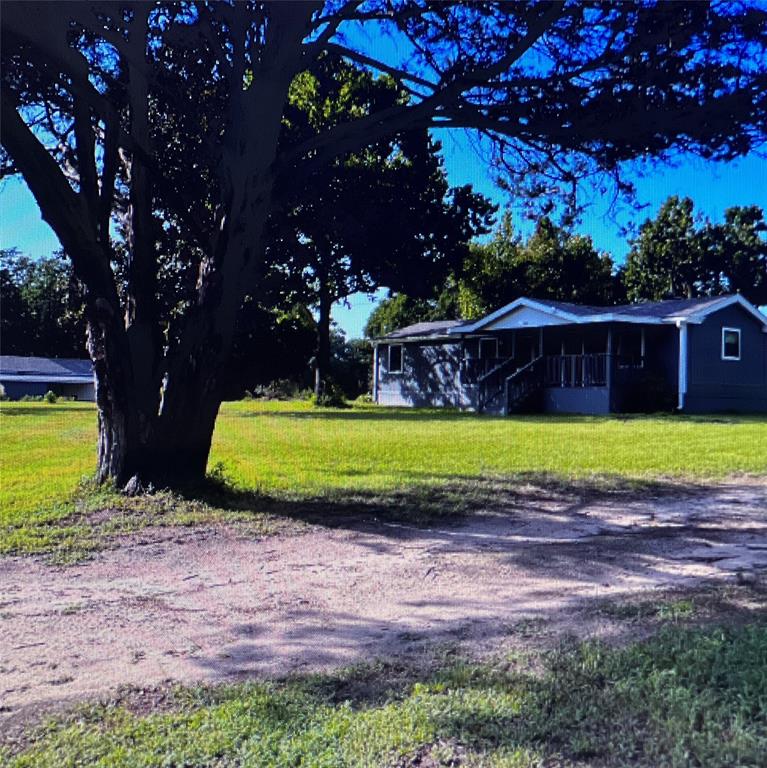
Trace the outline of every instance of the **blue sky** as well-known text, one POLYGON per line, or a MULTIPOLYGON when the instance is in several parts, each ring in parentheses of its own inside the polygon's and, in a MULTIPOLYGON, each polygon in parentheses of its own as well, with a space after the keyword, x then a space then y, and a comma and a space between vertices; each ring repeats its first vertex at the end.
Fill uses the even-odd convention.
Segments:
MULTIPOLYGON (((685 160, 676 167, 659 167, 648 176, 637 180, 638 200, 649 206, 639 214, 625 210, 611 216, 607 213, 607 201, 594 200, 577 229, 582 233, 590 235, 598 248, 610 252, 619 263, 625 258, 629 246, 626 238, 620 233, 621 227, 655 214, 663 201, 670 195, 691 196, 698 212, 714 220, 721 219, 725 209, 731 206, 756 204, 767 210, 767 161, 754 155, 732 163, 712 163, 693 158, 685 160)), ((0 184, 0 248, 16 247, 26 254, 36 257, 47 255, 59 247, 56 237, 40 216, 39 209, 22 180, 9 178, 0 184)), ((501 206, 510 208, 517 227, 526 233, 531 225, 515 212, 513 200, 494 185, 485 159, 477 155, 466 135, 461 132, 448 133, 443 131, 439 137, 443 144, 446 171, 451 185, 470 183, 501 206)), ((368 296, 358 294, 350 297, 350 307, 339 305, 334 310, 334 318, 350 338, 360 336, 365 322, 375 304, 368 296)))

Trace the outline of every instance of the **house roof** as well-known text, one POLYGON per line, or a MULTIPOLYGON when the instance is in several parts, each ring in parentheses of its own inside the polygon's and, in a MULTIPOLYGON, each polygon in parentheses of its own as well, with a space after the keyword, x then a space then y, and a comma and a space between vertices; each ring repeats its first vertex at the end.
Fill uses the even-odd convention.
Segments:
POLYGON ((751 314, 767 329, 767 317, 738 293, 724 296, 688 299, 673 299, 655 302, 644 302, 606 307, 583 305, 522 297, 472 323, 465 323, 459 328, 450 329, 448 333, 464 333, 478 331, 521 307, 537 310, 557 318, 560 322, 578 324, 601 322, 628 322, 648 324, 687 323, 701 323, 708 314, 734 304, 738 304, 751 314))
POLYGON ((54 358, 15 356, 0 356, 0 380, 15 381, 34 381, 84 383, 93 381, 93 368, 90 360, 62 358, 54 358))
POLYGON ((444 320, 440 321, 423 322, 410 325, 386 334, 382 339, 419 338, 428 338, 443 337, 452 329, 457 329, 461 326, 466 324, 465 321, 457 320, 444 320))

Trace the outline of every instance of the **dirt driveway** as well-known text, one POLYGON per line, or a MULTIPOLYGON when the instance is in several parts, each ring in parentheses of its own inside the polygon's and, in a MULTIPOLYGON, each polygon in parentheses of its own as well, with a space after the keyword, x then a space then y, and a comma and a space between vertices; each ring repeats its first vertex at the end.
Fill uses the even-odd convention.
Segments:
MULTIPOLYGON (((706 580, 754 581, 767 566, 767 482, 748 480, 681 495, 566 498, 535 489, 516 495, 498 510, 480 513, 445 527, 422 528, 370 521, 334 528, 314 527, 299 535, 252 539, 233 529, 153 529, 123 540, 84 564, 55 568, 36 558, 9 558, 0 561, 0 727, 23 712, 58 701, 110 693, 120 685, 151 686, 168 679, 186 682, 227 680, 246 674, 282 675, 295 671, 325 668, 416 649, 424 643, 457 642, 497 648, 521 621, 582 620, 595 600, 696 584, 706 580)), ((606 631, 597 619, 589 632, 606 631)))

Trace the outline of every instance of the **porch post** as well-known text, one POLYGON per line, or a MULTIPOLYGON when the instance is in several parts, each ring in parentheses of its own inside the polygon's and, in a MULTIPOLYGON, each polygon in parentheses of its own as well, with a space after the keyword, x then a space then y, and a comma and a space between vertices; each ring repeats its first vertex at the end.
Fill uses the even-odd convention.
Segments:
POLYGON ((374 403, 378 404, 378 367, 379 369, 378 360, 378 344, 376 343, 373 350, 373 389, 372 398, 374 403))
POLYGON ((678 410, 683 411, 685 404, 685 398, 687 390, 687 369, 688 347, 688 329, 687 324, 678 320, 676 324, 679 330, 679 349, 678 372, 678 410))
POLYGON ((612 412, 612 381, 613 375, 612 367, 613 343, 612 326, 608 325, 607 334, 606 357, 606 384, 608 391, 608 395, 609 411, 612 412))
POLYGON ((560 386, 563 387, 565 386, 565 343, 563 339, 560 346, 560 386))
POLYGON ((543 356, 543 327, 542 325, 539 329, 539 356, 543 356))

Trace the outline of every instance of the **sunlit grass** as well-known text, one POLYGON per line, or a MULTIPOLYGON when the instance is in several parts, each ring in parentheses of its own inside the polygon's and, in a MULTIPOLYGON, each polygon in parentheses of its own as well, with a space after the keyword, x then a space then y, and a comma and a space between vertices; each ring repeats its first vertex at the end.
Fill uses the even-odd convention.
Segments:
POLYGON ((212 462, 223 462, 234 479, 246 486, 271 489, 380 488, 422 481, 430 482, 489 474, 549 473, 571 478, 597 474, 627 477, 669 477, 710 478, 737 473, 767 473, 767 417, 614 417, 558 416, 479 417, 472 414, 427 410, 371 408, 347 410, 321 410, 304 403, 256 403, 230 403, 224 408, 214 439, 212 462))
MULTIPOLYGON (((210 468, 219 468, 234 487, 273 496, 287 493, 294 497, 353 492, 389 494, 400 489, 470 482, 479 478, 533 474, 565 480, 591 477, 633 479, 683 478, 698 481, 741 473, 767 474, 767 417, 613 417, 553 416, 485 417, 442 410, 391 409, 368 406, 349 409, 318 409, 306 402, 253 402, 225 403, 215 431, 210 468)), ((88 527, 82 518, 74 519, 75 497, 87 512, 110 501, 78 490, 78 483, 94 471, 97 414, 93 405, 78 403, 2 403, 0 410, 0 552, 41 551, 82 539, 88 527)), ((167 503, 174 511, 167 522, 210 520, 209 510, 181 508, 167 503)), ((149 514, 129 520, 125 527, 144 525, 149 514)))

